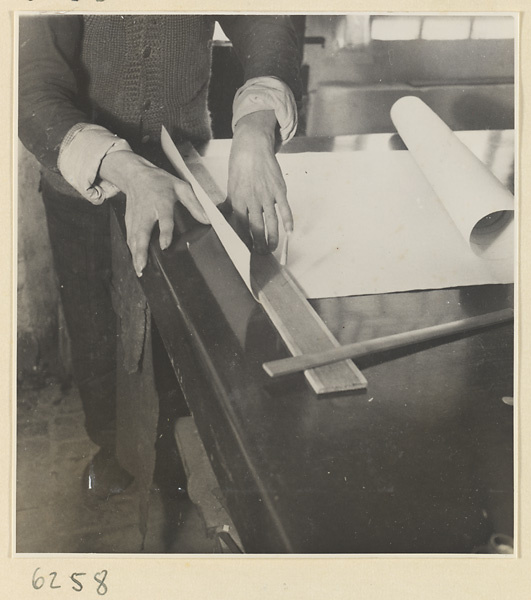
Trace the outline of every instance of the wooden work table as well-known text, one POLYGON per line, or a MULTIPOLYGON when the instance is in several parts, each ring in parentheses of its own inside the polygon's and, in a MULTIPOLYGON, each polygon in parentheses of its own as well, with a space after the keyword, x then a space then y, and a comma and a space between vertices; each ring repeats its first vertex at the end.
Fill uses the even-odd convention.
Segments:
MULTIPOLYGON (((219 482, 228 509, 247 553, 467 553, 486 543, 493 533, 513 534, 513 408, 506 399, 513 396, 513 327, 507 325, 437 346, 424 345, 420 351, 396 351, 356 361, 370 384, 365 392, 317 398, 300 373, 273 383, 262 369, 262 362, 288 356, 284 345, 259 304, 254 301, 210 229, 178 218, 181 233, 164 254, 152 243, 149 265, 140 282, 219 482)), ((512 306, 513 287, 499 285, 316 300, 311 302, 340 343, 349 343, 446 322, 512 306)), ((282 151, 393 151, 402 147, 398 136, 381 135, 332 138, 296 138, 282 151)), ((512 180, 513 134, 495 131, 459 134, 488 160, 491 167, 504 181, 512 180)), ((227 153, 229 141, 219 139, 200 150, 204 154, 227 153)))

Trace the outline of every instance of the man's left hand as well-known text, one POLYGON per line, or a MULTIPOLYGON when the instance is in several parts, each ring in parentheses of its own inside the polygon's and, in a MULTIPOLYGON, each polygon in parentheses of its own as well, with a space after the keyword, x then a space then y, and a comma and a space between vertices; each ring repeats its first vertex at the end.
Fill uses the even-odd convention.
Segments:
POLYGON ((285 230, 293 230, 293 216, 287 200, 286 187, 279 165, 275 156, 275 134, 277 123, 274 111, 260 111, 241 117, 235 127, 229 163, 228 196, 239 225, 244 230, 250 230, 255 248, 260 254, 275 250, 279 241, 277 207, 285 230))

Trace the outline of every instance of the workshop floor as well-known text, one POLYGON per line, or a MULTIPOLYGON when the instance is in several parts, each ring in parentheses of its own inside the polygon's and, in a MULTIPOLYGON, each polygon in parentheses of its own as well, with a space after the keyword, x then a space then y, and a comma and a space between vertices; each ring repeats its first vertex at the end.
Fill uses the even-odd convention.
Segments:
POLYGON ((57 382, 46 380, 37 385, 33 382, 22 386, 18 393, 18 404, 16 528, 16 551, 22 553, 210 553, 214 552, 214 542, 206 534, 206 528, 194 504, 189 501, 173 500, 164 497, 161 491, 151 490, 147 530, 144 539, 139 524, 139 508, 140 494, 134 485, 123 494, 104 501, 89 500, 82 490, 81 477, 86 465, 96 449, 85 433, 80 399, 75 386, 64 392, 57 382))

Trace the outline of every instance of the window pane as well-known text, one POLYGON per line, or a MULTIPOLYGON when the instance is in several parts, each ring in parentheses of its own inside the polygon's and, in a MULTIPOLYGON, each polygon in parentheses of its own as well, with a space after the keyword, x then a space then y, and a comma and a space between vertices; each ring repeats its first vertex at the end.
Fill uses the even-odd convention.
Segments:
POLYGON ((471 17, 426 17, 422 29, 422 38, 428 40, 446 40, 467 39, 470 37, 471 17))
POLYGON ((514 38, 515 20, 513 17, 490 17, 476 17, 473 24, 471 37, 475 39, 510 39, 514 38))
POLYGON ((371 35, 372 39, 381 40, 410 40, 419 38, 421 19, 420 17, 411 17, 407 16, 403 17, 379 16, 373 18, 371 25, 371 35))

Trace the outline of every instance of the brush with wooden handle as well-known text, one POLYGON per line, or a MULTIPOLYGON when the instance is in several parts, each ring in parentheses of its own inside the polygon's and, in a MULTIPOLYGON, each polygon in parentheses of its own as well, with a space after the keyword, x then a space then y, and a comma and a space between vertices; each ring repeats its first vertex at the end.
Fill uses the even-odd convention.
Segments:
POLYGON ((396 334, 361 342, 352 343, 323 351, 264 363, 263 368, 270 377, 274 378, 321 366, 350 358, 355 359, 372 353, 386 351, 409 346, 418 343, 430 341, 462 333, 466 333, 511 321, 515 318, 513 309, 504 309, 493 312, 452 322, 396 334))

